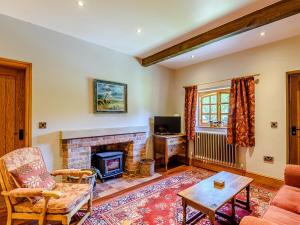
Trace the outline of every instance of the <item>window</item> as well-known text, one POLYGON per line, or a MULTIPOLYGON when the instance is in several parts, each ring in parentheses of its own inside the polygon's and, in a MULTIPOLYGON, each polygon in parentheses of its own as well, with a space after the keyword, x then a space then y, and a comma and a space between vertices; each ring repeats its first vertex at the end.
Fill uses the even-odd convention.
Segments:
POLYGON ((227 127, 228 118, 229 110, 229 89, 223 89, 221 90, 212 91, 206 92, 200 92, 199 95, 199 111, 198 124, 199 126, 208 127, 227 127))

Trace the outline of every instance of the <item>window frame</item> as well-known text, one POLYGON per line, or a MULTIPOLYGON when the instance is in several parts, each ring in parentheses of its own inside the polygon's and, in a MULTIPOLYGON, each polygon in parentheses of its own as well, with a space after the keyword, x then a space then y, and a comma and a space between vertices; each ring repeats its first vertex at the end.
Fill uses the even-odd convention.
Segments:
POLYGON ((229 94, 229 100, 230 98, 230 88, 225 88, 223 89, 219 89, 206 91, 202 91, 198 92, 198 109, 197 116, 198 120, 197 122, 197 126, 201 128, 201 127, 208 128, 227 128, 227 124, 223 126, 212 126, 208 123, 203 123, 202 120, 202 115, 217 115, 217 121, 221 121, 221 116, 224 115, 229 115, 230 108, 229 110, 228 108, 228 113, 222 113, 221 110, 221 105, 224 104, 228 104, 229 106, 229 102, 227 103, 221 103, 221 95, 222 93, 226 93, 229 94), (216 104, 211 104, 211 102, 208 104, 202 104, 202 98, 205 97, 210 96, 215 94, 217 96, 217 100, 216 104), (217 109, 217 112, 215 113, 202 113, 202 105, 207 105, 211 106, 212 105, 216 105, 217 109))

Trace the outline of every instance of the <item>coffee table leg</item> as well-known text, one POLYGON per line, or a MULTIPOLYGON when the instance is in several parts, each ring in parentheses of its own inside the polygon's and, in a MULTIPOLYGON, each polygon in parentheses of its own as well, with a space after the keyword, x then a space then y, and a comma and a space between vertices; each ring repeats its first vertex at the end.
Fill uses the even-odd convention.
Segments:
POLYGON ((186 211, 187 205, 185 200, 183 198, 182 200, 183 214, 183 219, 182 224, 185 225, 186 225, 186 211))
POLYGON ((246 209, 249 210, 250 210, 250 186, 249 184, 246 188, 246 196, 247 194, 246 199, 247 197, 246 204, 246 209))
POLYGON ((212 211, 208 213, 209 219, 211 223, 211 225, 214 225, 216 220, 215 217, 215 212, 212 211))
POLYGON ((166 156, 165 161, 165 171, 168 171, 168 158, 166 156))
POLYGON ((235 197, 233 197, 231 201, 232 207, 232 211, 231 220, 232 224, 235 224, 235 220, 236 222, 235 217, 235 213, 236 215, 235 210, 235 197))

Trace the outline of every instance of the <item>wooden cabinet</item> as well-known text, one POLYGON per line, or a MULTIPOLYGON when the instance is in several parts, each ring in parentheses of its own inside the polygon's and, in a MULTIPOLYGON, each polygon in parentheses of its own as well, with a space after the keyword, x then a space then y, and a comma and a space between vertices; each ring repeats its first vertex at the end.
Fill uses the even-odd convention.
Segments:
POLYGON ((162 158, 166 170, 168 169, 168 165, 169 159, 173 156, 175 156, 181 159, 183 159, 184 163, 188 163, 187 144, 186 135, 182 134, 178 134, 180 135, 153 135, 154 160, 157 162, 162 158))

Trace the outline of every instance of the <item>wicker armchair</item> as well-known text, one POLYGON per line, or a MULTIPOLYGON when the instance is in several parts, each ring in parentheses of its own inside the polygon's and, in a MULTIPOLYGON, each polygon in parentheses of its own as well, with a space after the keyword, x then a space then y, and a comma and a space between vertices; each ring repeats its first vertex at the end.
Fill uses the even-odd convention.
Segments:
POLYGON ((83 171, 75 169, 57 170, 50 175, 55 176, 61 175, 63 176, 70 175, 80 177, 78 184, 66 183, 56 183, 47 172, 44 161, 39 148, 22 148, 9 153, 0 158, 0 183, 7 208, 7 225, 12 224, 12 221, 17 219, 24 220, 38 220, 38 225, 44 225, 46 221, 60 221, 63 225, 70 224, 72 217, 86 205, 85 214, 77 224, 81 224, 91 215, 92 209, 92 187, 88 184, 80 184, 81 178, 86 175, 91 175, 91 171, 83 171), (31 187, 20 185, 19 181, 15 176, 16 171, 27 172, 32 168, 32 164, 36 166, 36 172, 45 171, 38 176, 31 174, 27 177, 30 182, 31 187))

